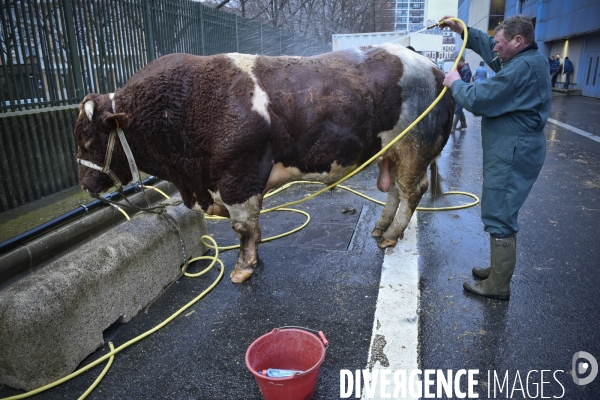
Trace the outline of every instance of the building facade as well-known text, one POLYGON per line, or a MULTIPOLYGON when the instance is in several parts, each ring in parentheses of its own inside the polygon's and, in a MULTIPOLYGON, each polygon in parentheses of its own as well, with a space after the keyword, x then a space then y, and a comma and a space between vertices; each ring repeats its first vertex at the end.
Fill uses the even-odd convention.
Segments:
POLYGON ((455 15, 457 11, 457 4, 458 0, 395 0, 395 31, 405 32, 409 37, 408 42, 420 53, 440 65, 446 59, 451 59, 454 53, 455 39, 453 33, 448 29, 442 29, 436 28, 429 30, 423 31, 426 27, 430 26, 441 19, 445 15, 455 15), (422 36, 419 32, 421 30, 423 34, 434 35, 432 36, 422 36), (443 36, 441 41, 435 36, 443 36))
POLYGON ((425 23, 425 6, 426 0, 396 0, 396 16, 395 31, 402 31, 415 32, 422 29, 425 23))
MULTIPOLYGON (((458 15, 467 25, 487 32, 492 36, 494 27, 504 19, 519 14, 530 16, 535 26, 536 40, 540 51, 548 57, 559 54, 563 60, 566 56, 573 62, 575 70, 571 80, 570 88, 580 89, 584 96, 600 98, 600 0, 459 0, 458 9, 458 15)), ((466 51, 466 60, 472 65, 477 65, 480 59, 476 54, 466 51)), ((457 50, 462 46, 462 41, 457 37, 457 50)))

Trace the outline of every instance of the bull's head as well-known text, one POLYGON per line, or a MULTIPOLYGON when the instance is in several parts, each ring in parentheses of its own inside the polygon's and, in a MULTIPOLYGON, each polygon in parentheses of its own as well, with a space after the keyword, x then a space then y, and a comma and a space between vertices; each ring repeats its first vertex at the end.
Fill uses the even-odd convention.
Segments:
MULTIPOLYGON (((77 158, 102 167, 105 166, 107 145, 110 133, 118 128, 125 129, 129 124, 129 118, 124 114, 115 114, 113 110, 113 95, 100 95, 93 93, 86 96, 79 106, 80 113, 75 125, 74 135, 78 147, 77 158)), ((78 176, 81 188, 94 193, 102 193, 114 185, 113 180, 104 172, 79 164, 78 169, 78 176)), ((109 167, 122 183, 131 182, 132 177, 125 154, 117 140, 115 145, 109 167)))

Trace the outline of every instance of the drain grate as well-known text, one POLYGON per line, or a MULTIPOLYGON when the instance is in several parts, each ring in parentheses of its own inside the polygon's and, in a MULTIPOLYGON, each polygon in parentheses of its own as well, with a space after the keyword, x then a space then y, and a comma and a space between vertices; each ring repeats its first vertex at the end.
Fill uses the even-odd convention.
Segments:
MULTIPOLYGON (((290 247, 325 250, 347 251, 362 211, 363 206, 359 204, 345 203, 335 203, 326 205, 298 207, 311 215, 311 222, 302 230, 269 243, 279 247, 290 247)), ((260 216, 260 223, 263 239, 292 230, 302 224, 306 218, 302 215, 297 213, 283 212, 271 212, 260 216)), ((208 221, 208 231, 219 244, 223 246, 239 243, 239 239, 227 221, 216 222, 208 221)))

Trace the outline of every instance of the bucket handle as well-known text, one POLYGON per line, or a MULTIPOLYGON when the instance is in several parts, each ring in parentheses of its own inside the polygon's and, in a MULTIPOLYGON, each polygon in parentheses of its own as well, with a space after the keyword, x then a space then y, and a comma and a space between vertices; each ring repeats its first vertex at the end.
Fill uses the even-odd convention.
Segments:
POLYGON ((305 330, 310 331, 317 334, 319 336, 323 343, 326 349, 328 347, 328 343, 329 343, 324 334, 323 331, 319 331, 304 327, 296 326, 282 326, 284 327, 276 328, 277 329, 281 329, 292 328, 305 330))

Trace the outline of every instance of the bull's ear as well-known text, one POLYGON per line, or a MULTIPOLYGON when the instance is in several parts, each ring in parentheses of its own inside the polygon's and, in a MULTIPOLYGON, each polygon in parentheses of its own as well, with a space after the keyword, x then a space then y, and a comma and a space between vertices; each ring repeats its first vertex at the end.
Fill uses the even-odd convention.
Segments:
POLYGON ((123 113, 118 113, 116 114, 111 114, 103 119, 103 123, 112 130, 118 128, 116 127, 123 129, 128 127, 129 123, 129 119, 127 115, 123 113))

